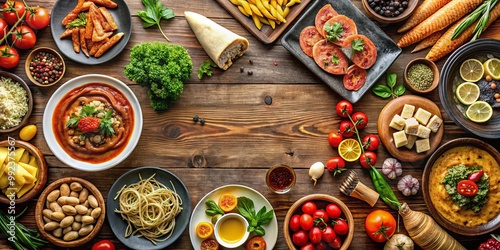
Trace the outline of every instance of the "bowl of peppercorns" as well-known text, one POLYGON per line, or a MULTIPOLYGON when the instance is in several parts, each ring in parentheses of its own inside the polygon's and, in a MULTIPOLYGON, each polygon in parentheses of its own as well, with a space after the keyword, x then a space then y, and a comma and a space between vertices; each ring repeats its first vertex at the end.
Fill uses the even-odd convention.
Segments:
POLYGON ((381 23, 389 24, 401 22, 411 16, 418 4, 419 0, 362 0, 362 4, 365 11, 370 18, 375 20, 381 23))
POLYGON ((51 48, 45 47, 38 47, 30 52, 26 60, 25 67, 26 74, 30 80, 34 84, 42 87, 46 87, 51 86, 59 82, 62 78, 65 72, 66 68, 64 60, 60 54, 55 50, 51 48))

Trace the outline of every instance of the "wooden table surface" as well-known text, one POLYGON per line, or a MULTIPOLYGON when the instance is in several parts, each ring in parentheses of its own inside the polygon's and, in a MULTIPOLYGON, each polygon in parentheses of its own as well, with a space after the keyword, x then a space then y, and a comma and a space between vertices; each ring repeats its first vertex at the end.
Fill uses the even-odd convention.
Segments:
MULTIPOLYGON (((396 212, 390 210, 380 199, 373 208, 358 199, 345 196, 339 190, 339 185, 347 175, 347 171, 335 177, 327 172, 314 187, 308 176, 308 169, 313 162, 324 161, 338 153, 327 143, 327 134, 337 129, 340 121, 335 112, 335 104, 342 98, 319 79, 281 45, 280 41, 267 45, 256 39, 218 4, 213 0, 161 1, 167 6, 173 9, 176 15, 174 19, 162 22, 163 28, 173 43, 185 46, 193 59, 194 71, 180 99, 167 112, 156 112, 150 107, 146 89, 130 81, 122 72, 129 59, 129 51, 133 45, 147 41, 164 41, 157 28, 144 29, 135 13, 144 8, 139 0, 127 1, 132 14, 133 33, 125 50, 112 61, 96 66, 81 65, 66 58, 67 69, 63 82, 83 74, 96 73, 112 76, 128 84, 139 99, 144 117, 142 136, 133 153, 123 162, 114 168, 101 172, 83 172, 66 166, 53 155, 46 144, 42 130, 42 117, 46 103, 52 94, 61 84, 46 89, 30 85, 35 101, 35 106, 29 122, 38 126, 38 133, 31 143, 39 147, 44 154, 49 165, 49 183, 61 178, 72 176, 84 178, 94 183, 106 197, 113 182, 126 171, 143 166, 156 166, 169 170, 182 179, 189 191, 193 208, 205 194, 218 187, 228 184, 241 184, 256 189, 270 201, 277 215, 279 227, 278 238, 275 249, 287 249, 282 230, 285 214, 293 202, 306 195, 315 193, 332 195, 340 199, 350 208, 355 220, 355 234, 350 249, 381 249, 383 244, 374 243, 364 231, 364 221, 367 214, 376 209, 384 209, 397 216, 396 212), (197 78, 197 70, 202 62, 209 58, 196 39, 183 16, 183 12, 188 10, 203 14, 249 40, 251 48, 226 71, 216 69, 212 77, 197 78), (265 186, 265 175, 268 167, 285 164, 293 167, 297 173, 297 183, 292 191, 283 195, 274 194, 265 186), (194 115, 206 118, 206 124, 202 126, 191 121, 194 115), (191 161, 194 157, 206 159, 206 165, 199 166, 191 161), (268 96, 272 98, 272 104, 266 104, 264 99, 268 96), (245 73, 239 71, 244 67, 245 73), (251 70, 252 76, 246 73, 251 70)), ((377 133, 377 121, 379 113, 389 100, 378 98, 370 91, 355 105, 355 109, 367 113, 370 121, 362 134, 377 133)), ((425 97, 431 99, 440 107, 444 120, 445 133, 441 143, 460 137, 474 137, 455 125, 445 112, 436 89, 425 97)), ((411 48, 406 48, 388 71, 398 74, 398 84, 402 84, 402 74, 405 66, 412 59, 425 56, 425 52, 410 54, 411 48)), ((404 197, 396 188, 396 181, 388 181, 401 201, 407 202, 413 210, 428 212, 421 191, 414 197, 404 197)), ((123 245, 115 238, 107 221, 97 237, 81 249, 90 249, 91 245, 101 239, 110 239, 117 245, 117 249, 124 249, 123 245)), ((403 162, 404 174, 410 174, 420 180, 426 160, 413 163, 403 162)), ((473 249, 490 236, 466 237, 451 233, 454 237, 469 249, 473 249)), ((37 46, 56 47, 49 28, 39 31, 37 46)), ((169 249, 192 249, 187 228, 183 234, 169 249)), ((29 209, 21 221, 30 228, 36 228, 34 221, 35 199, 28 204, 29 209)), ((362 182, 372 188, 368 172, 364 171, 358 163, 346 166, 359 174, 362 182)), ((23 67, 28 51, 22 51, 20 65, 11 71, 28 81, 23 67)), ((55 0, 28 1, 28 5, 39 5, 51 10, 55 0)), ((395 32, 397 25, 380 27, 397 42, 400 35, 395 32)), ((391 155, 382 147, 377 150, 379 160, 375 166, 380 168, 384 159, 391 155)), ((498 34, 498 21, 489 32, 491 37, 498 34)), ((9 135, 19 139, 17 132, 0 135, 3 141, 9 135)), ((10 247, 3 238, 0 242, 0 249, 6 249, 10 247)), ((499 141, 485 140, 499 149, 499 141)), ((361 0, 352 0, 356 6, 362 10, 361 0)), ((443 66, 445 59, 438 61, 439 69, 443 66)), ((399 232, 406 233, 402 224, 399 232)), ((54 249, 55 245, 50 245, 45 249, 54 249)))

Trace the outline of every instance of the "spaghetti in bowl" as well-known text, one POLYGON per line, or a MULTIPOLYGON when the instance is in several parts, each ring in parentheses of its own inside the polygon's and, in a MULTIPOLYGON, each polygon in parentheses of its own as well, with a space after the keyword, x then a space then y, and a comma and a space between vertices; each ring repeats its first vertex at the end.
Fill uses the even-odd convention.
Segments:
POLYGON ((142 129, 142 113, 139 102, 131 90, 122 82, 114 78, 103 75, 92 74, 78 77, 67 82, 54 92, 46 106, 43 118, 43 130, 48 146, 57 158, 67 165, 83 171, 99 171, 115 166, 127 158, 137 145, 142 129))

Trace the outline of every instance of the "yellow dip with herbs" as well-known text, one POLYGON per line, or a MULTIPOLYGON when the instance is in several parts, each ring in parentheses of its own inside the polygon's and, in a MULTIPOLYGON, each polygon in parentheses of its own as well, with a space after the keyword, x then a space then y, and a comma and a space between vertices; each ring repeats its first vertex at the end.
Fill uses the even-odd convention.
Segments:
POLYGON ((471 146, 460 146, 448 150, 434 162, 429 177, 429 195, 434 206, 441 216, 453 223, 468 227, 474 227, 485 224, 500 214, 500 167, 498 162, 487 152, 481 149, 471 146), (445 177, 447 173, 447 169, 462 164, 468 167, 480 166, 489 177, 489 184, 490 188, 487 201, 480 211, 476 213, 472 210, 459 207, 451 198, 447 193, 442 181, 445 177))

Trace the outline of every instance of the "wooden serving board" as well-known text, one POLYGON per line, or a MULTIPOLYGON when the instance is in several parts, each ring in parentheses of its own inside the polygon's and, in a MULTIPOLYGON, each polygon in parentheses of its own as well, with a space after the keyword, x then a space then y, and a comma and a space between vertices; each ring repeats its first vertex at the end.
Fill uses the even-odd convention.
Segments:
POLYGON ((395 114, 400 114, 405 104, 415 105, 415 112, 418 108, 422 108, 442 118, 439 107, 432 101, 423 97, 412 95, 404 95, 389 102, 382 110, 378 119, 378 134, 384 146, 392 156, 402 161, 409 162, 413 162, 425 159, 435 151, 440 144, 444 131, 444 127, 442 124, 436 133, 431 132, 430 139, 430 150, 422 153, 417 153, 414 146, 413 149, 409 149, 403 146, 403 147, 396 148, 393 137, 393 133, 398 131, 388 126, 395 114))

